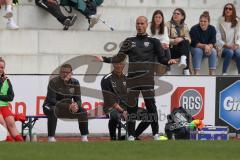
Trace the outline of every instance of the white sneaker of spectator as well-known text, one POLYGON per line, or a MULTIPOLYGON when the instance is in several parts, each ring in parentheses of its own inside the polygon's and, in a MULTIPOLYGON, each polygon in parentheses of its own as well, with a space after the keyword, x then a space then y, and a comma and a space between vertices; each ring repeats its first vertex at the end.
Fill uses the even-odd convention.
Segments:
POLYGON ((2 17, 8 18, 6 19, 12 18, 13 14, 12 9, 12 5, 6 5, 6 14, 2 17))
POLYGON ((185 69, 184 71, 183 69, 183 74, 186 75, 190 75, 189 69, 185 69))
POLYGON ((90 22, 89 27, 92 28, 93 28, 95 24, 97 24, 101 16, 100 14, 95 14, 97 15, 93 15, 89 16, 90 20, 90 22))
POLYGON ((12 19, 10 19, 7 23, 7 29, 14 30, 15 30, 19 29, 19 25, 18 27, 12 19))
POLYGON ((134 137, 130 135, 128 138, 128 141, 134 141, 136 139, 134 137))
POLYGON ((48 142, 56 142, 56 141, 55 137, 48 137, 48 142))
POLYGON ((186 59, 187 57, 183 55, 184 56, 181 56, 180 60, 179 67, 185 68, 187 66, 186 61, 186 59))
POLYGON ((155 134, 153 137, 153 139, 158 141, 159 139, 160 141, 160 137, 159 134, 155 134))
POLYGON ((81 141, 84 142, 88 142, 88 138, 87 135, 82 135, 81 137, 81 141))
POLYGON ((225 73, 222 73, 223 76, 224 74, 224 76, 229 74, 225 73))

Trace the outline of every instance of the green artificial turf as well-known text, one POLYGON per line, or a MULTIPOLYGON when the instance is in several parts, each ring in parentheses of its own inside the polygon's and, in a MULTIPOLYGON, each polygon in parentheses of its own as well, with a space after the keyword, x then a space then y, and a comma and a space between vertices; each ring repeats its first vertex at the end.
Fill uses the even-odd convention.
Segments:
POLYGON ((45 142, 39 143, 8 143, 4 142, 0 143, 0 160, 6 160, 10 159, 19 160, 21 159, 26 160, 43 160, 47 159, 56 160, 76 160, 74 159, 83 160, 127 160, 125 159, 134 160, 185 160, 189 159, 194 160, 203 160, 207 159, 212 160, 224 160, 239 159, 240 155, 240 141, 141 141, 129 142, 123 141, 121 142, 90 142, 86 143, 80 142, 63 142, 49 143, 45 142))

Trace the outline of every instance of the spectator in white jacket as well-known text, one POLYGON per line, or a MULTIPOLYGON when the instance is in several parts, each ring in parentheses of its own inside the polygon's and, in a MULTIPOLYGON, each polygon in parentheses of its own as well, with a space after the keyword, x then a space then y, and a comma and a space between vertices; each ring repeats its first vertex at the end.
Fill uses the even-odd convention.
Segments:
MULTIPOLYGON (((169 44, 170 40, 168 36, 168 30, 166 26, 165 25, 163 12, 161 10, 157 10, 153 12, 152 19, 150 23, 147 31, 150 36, 152 37, 160 40, 162 48, 164 49, 165 56, 171 59, 171 54, 169 48, 169 44)), ((167 74, 171 74, 170 71, 170 65, 168 65, 167 68, 167 74)))
POLYGON ((239 19, 238 19, 236 14, 236 10, 233 4, 231 3, 227 3, 224 7, 222 15, 219 19, 217 27, 217 45, 220 50, 220 53, 222 57, 224 57, 222 72, 223 75, 227 75, 227 71, 232 58, 235 58, 237 66, 238 74, 240 74, 240 47, 239 49, 240 43, 240 28, 239 19))

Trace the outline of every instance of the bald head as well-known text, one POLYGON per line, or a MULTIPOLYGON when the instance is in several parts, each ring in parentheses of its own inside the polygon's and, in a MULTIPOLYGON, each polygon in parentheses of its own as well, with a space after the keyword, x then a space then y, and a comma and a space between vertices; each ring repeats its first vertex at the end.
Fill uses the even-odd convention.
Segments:
POLYGON ((146 34, 146 30, 148 25, 148 19, 144 16, 139 16, 136 20, 136 27, 137 33, 142 35, 146 34))

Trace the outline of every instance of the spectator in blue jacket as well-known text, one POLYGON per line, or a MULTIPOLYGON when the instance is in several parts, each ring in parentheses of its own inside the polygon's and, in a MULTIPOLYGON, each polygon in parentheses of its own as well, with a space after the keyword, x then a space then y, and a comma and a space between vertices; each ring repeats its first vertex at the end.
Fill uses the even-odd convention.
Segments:
POLYGON ((216 30, 214 26, 210 25, 210 18, 209 13, 208 11, 204 11, 200 16, 199 20, 199 24, 194 25, 191 29, 190 32, 191 40, 191 50, 193 66, 195 75, 198 75, 201 67, 201 63, 203 58, 206 57, 208 58, 209 68, 209 75, 215 75, 216 66, 217 60, 217 53, 214 47, 214 46, 216 42, 216 30))

